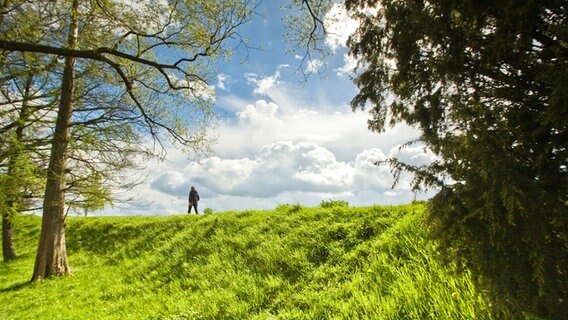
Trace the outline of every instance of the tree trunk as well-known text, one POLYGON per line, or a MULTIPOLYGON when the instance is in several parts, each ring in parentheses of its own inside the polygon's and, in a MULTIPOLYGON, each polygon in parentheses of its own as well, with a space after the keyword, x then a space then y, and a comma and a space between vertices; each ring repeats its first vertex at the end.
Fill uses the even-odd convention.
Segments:
POLYGON ((30 91, 33 84, 33 75, 30 75, 25 84, 23 96, 23 100, 19 115, 18 123, 15 132, 15 141, 10 142, 12 150, 9 155, 8 167, 7 172, 9 186, 8 191, 5 195, 7 198, 5 204, 6 208, 2 212, 2 242, 3 258, 5 262, 16 258, 16 253, 13 238, 13 229, 12 220, 15 213, 13 207, 23 195, 19 191, 21 182, 17 173, 17 158, 22 151, 21 145, 24 139, 24 133, 25 125, 28 121, 29 113, 29 105, 27 100, 30 96, 30 91))
MULTIPOLYGON (((15 258, 16 254, 12 236, 13 234, 12 229, 12 225, 9 214, 9 208, 4 209, 6 210, 2 210, 2 243, 3 261, 7 262, 15 258)), ((7 6, 7 3, 3 1, 0 5, 1 12, 4 12, 4 10, 7 6)), ((3 19, 3 15, 0 15, 0 25, 3 19)), ((7 51, 3 53, 3 56, 7 55, 7 51)))
POLYGON ((6 262, 12 260, 16 257, 16 253, 13 241, 12 223, 10 218, 7 212, 4 212, 2 216, 2 240, 3 260, 6 262))
MULTIPOLYGON (((6 194, 6 200, 4 204, 6 206, 2 212, 2 243, 3 257, 4 261, 13 260, 16 256, 15 247, 13 241, 13 228, 12 221, 14 213, 14 204, 18 201, 17 197, 22 196, 18 192, 20 182, 16 172, 17 168, 16 159, 21 151, 20 144, 23 138, 23 127, 21 123, 17 126, 15 140, 11 140, 11 151, 9 157, 7 173, 8 178, 6 182, 8 186, 6 194)), ((26 111, 27 103, 23 102, 20 114, 20 121, 26 111)))
MULTIPOLYGON (((34 281, 54 275, 64 275, 72 273, 66 255, 64 210, 65 202, 65 181, 70 121, 73 109, 73 97, 75 74, 75 57, 66 57, 61 90, 61 95, 55 129, 47 175, 46 187, 44 197, 42 223, 33 276, 31 280, 34 281)), ((78 35, 77 12, 79 0, 74 0, 72 9, 68 44, 69 48, 75 48, 78 35)))

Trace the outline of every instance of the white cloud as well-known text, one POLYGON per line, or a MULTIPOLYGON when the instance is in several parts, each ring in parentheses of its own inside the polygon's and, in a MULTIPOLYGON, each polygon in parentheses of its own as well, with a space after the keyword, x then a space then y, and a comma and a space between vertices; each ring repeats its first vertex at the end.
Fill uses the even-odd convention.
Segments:
POLYGON ((305 70, 305 71, 307 74, 316 73, 320 71, 325 65, 322 60, 316 59, 311 59, 307 62, 307 66, 305 70))
POLYGON ((181 195, 185 194, 189 185, 198 185, 212 195, 222 194, 232 196, 266 198, 273 197, 285 192, 301 191, 314 193, 325 192, 333 194, 347 191, 352 192, 370 188, 381 189, 390 187, 390 183, 382 180, 393 180, 386 175, 381 173, 380 179, 365 179, 383 170, 372 163, 379 158, 373 158, 374 151, 366 151, 356 157, 355 161, 348 162, 338 161, 329 150, 314 143, 304 142, 278 141, 266 145, 257 153, 252 158, 224 159, 213 157, 206 159, 200 163, 193 162, 177 172, 169 170, 158 175, 150 185, 152 189, 168 194, 181 195))
POLYGON ((267 102, 263 100, 259 100, 253 105, 247 105, 244 110, 237 112, 237 116, 241 121, 260 125, 264 122, 269 121, 275 121, 276 117, 275 116, 278 110, 278 105, 272 102, 267 102))
POLYGON ((189 88, 190 96, 191 97, 195 97, 199 99, 207 100, 212 101, 214 102, 216 98, 216 94, 215 89, 213 86, 207 84, 207 83, 200 81, 194 81, 189 83, 190 89, 189 88))
POLYGON ((268 90, 279 84, 280 72, 277 70, 274 75, 262 78, 260 78, 257 74, 251 73, 244 74, 247 80, 250 84, 255 84, 256 88, 253 91, 254 94, 263 95, 267 94, 268 90))
POLYGON ((204 81, 198 80, 190 80, 186 77, 180 78, 176 73, 170 72, 168 76, 172 84, 177 87, 184 88, 182 92, 185 94, 188 99, 197 99, 208 100, 214 102, 216 98, 215 86, 210 85, 204 81))
POLYGON ((186 185, 184 185, 185 179, 181 172, 170 170, 168 170, 158 175, 150 184, 150 187, 153 189, 159 190, 167 194, 179 194, 181 190, 185 192, 186 185))
MULTIPOLYGON (((340 3, 336 3, 330 8, 325 17, 324 23, 328 32, 325 42, 331 49, 334 52, 338 52, 338 49, 347 47, 347 42, 350 36, 355 33, 359 25, 358 21, 352 18, 350 13, 345 9, 344 5, 340 3)), ((357 66, 358 60, 354 57, 344 52, 343 57, 343 65, 335 69, 334 69, 340 76, 353 73, 353 72, 357 66)), ((370 8, 368 7, 359 12, 369 15, 376 15, 379 8, 370 8)))
POLYGON ((217 77, 217 81, 216 88, 227 91, 229 90, 228 86, 228 82, 229 82, 231 78, 229 75, 223 74, 218 74, 217 77))
POLYGON ((346 53, 343 56, 343 60, 344 64, 340 67, 333 70, 337 73, 338 77, 339 76, 354 74, 354 72, 357 66, 358 62, 358 60, 352 56, 346 53))
POLYGON ((220 110, 221 116, 227 116, 223 113, 228 113, 232 115, 241 110, 243 105, 250 103, 249 100, 243 98, 237 95, 233 94, 226 94, 222 95, 219 95, 216 103, 220 110))
POLYGON ((430 150, 421 145, 409 145, 411 146, 397 147, 392 149, 388 157, 393 157, 397 158, 401 162, 415 166, 420 166, 429 164, 436 159, 435 154, 430 150))
POLYGON ((110 21, 111 24, 119 26, 115 31, 124 32, 120 26, 120 21, 128 21, 129 27, 137 31, 145 32, 150 34, 162 30, 165 25, 168 24, 170 13, 168 1, 164 0, 116 0, 116 6, 121 9, 117 10, 124 16, 114 21, 110 21))
POLYGON ((339 3, 335 3, 325 15, 324 24, 328 33, 325 42, 334 52, 341 47, 345 47, 349 36, 354 33, 358 26, 358 22, 350 17, 343 4, 339 3))
MULTIPOLYGON (((224 159, 217 157, 208 158, 200 163, 192 162, 176 170, 168 169, 157 175, 150 184, 150 188, 156 198, 167 199, 165 203, 161 202, 157 208, 162 208, 163 212, 182 212, 185 208, 185 200, 189 186, 196 185, 202 197, 201 207, 210 207, 218 210, 256 208, 273 208, 280 203, 299 203, 305 205, 315 205, 325 199, 344 199, 355 205, 369 205, 377 203, 398 203, 410 201, 414 196, 410 190, 409 179, 404 179, 396 189, 391 189, 393 178, 387 165, 376 165, 377 161, 386 159, 385 152, 376 148, 368 149, 358 154, 350 161, 339 161, 327 148, 308 142, 277 141, 264 146, 250 158, 224 159)), ((406 153, 409 158, 420 163, 424 160, 420 157, 424 152, 415 148, 406 153)), ((389 154, 399 153, 398 145, 389 150, 389 154)))
POLYGON ((377 189, 387 190, 391 187, 393 178, 388 167, 384 165, 378 166, 375 164, 378 162, 387 159, 382 150, 375 148, 372 149, 368 149, 357 155, 355 162, 356 171, 354 175, 354 183, 360 190, 377 189))
POLYGON ((398 125, 382 134, 373 133, 367 129, 368 114, 362 111, 352 112, 348 105, 330 106, 308 106, 304 98, 297 94, 294 97, 292 89, 283 84, 277 88, 274 88, 268 92, 273 101, 259 100, 252 104, 239 100, 231 100, 235 105, 230 106, 237 116, 235 121, 226 122, 218 128, 218 139, 215 151, 219 157, 228 158, 246 157, 258 152, 263 146, 276 141, 283 141, 302 142, 307 141, 315 143, 326 148, 342 161, 352 160, 353 156, 369 148, 379 148, 388 152, 392 147, 414 139, 419 135, 417 131, 405 125, 398 125))
MULTIPOLYGON (((322 200, 332 199, 345 200, 353 205, 391 204, 406 203, 414 199, 415 195, 410 189, 410 176, 404 174, 397 188, 391 189, 393 177, 388 166, 376 164, 387 157, 381 149, 375 148, 367 149, 357 154, 349 161, 339 161, 329 149, 315 143, 307 142, 276 141, 265 145, 249 157, 233 158, 210 157, 198 163, 186 160, 178 151, 172 154, 174 161, 152 165, 151 178, 148 188, 144 187, 138 193, 145 203, 145 207, 134 207, 124 213, 137 214, 172 214, 185 212, 187 194, 190 186, 196 186, 201 195, 200 210, 208 207, 217 211, 234 209, 241 210, 250 208, 269 209, 284 203, 297 203, 308 206, 318 205, 322 200)), ((395 146, 386 153, 390 155, 402 155, 402 160, 407 159, 419 164, 424 162, 430 155, 419 148, 403 149, 395 146)), ((420 197, 430 197, 432 193, 420 197)))

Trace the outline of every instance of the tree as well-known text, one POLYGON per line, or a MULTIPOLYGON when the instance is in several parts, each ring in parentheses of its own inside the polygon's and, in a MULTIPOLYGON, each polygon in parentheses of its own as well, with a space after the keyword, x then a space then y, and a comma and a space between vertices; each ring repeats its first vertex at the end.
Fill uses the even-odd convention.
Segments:
MULTIPOLYGON (((61 93, 53 139, 44 200, 41 233, 32 280, 69 273, 65 244, 64 205, 70 127, 74 116, 73 97, 76 92, 76 67, 85 61, 95 62, 99 69, 116 79, 106 92, 110 94, 119 87, 126 90, 128 97, 122 104, 130 106, 119 111, 129 114, 133 122, 132 130, 147 133, 161 146, 164 136, 171 136, 181 147, 195 151, 202 150, 205 142, 204 135, 210 111, 208 104, 207 65, 215 58, 231 54, 225 43, 233 39, 236 46, 242 42, 237 33, 238 27, 246 21, 254 8, 253 2, 228 0, 222 1, 171 1, 160 3, 139 2, 141 8, 129 7, 121 1, 74 0, 49 3, 34 3, 22 1, 3 11, 3 23, 8 26, 19 26, 25 18, 40 16, 48 23, 39 28, 49 34, 41 38, 28 26, 26 37, 16 37, 10 28, 0 39, 0 49, 10 52, 33 52, 65 57, 65 64, 61 87, 61 93), (61 39, 59 26, 63 26, 67 39, 61 39), (154 104, 159 97, 165 97, 163 104, 154 104), (21 15, 24 10, 28 15, 21 15)), ((35 18, 34 22, 39 24, 43 21, 35 18)))
POLYGON ((66 194, 66 204, 69 210, 88 212, 100 209, 107 205, 120 201, 115 195, 120 190, 129 190, 140 182, 123 176, 127 169, 131 174, 133 170, 143 168, 136 162, 152 156, 152 151, 144 143, 145 137, 134 130, 136 124, 140 126, 144 125, 129 113, 133 106, 125 102, 127 98, 126 90, 108 90, 108 84, 114 82, 105 73, 97 72, 97 65, 91 62, 85 64, 77 75, 76 88, 76 94, 73 101, 74 109, 70 129, 69 161, 67 173, 66 194))
MULTIPOLYGON (((7 76, 0 84, 2 90, 0 121, 0 207, 2 213, 2 247, 5 262, 16 257, 12 238, 13 230, 12 219, 21 211, 38 210, 38 200, 43 198, 42 187, 45 183, 49 145, 52 138, 53 114, 57 106, 56 101, 60 86, 57 78, 61 65, 53 58, 42 59, 36 54, 12 54, 2 73, 7 76)), ((66 212, 80 210, 86 213, 103 207, 118 200, 114 195, 121 189, 130 189, 138 182, 126 180, 122 174, 126 169, 135 169, 139 167, 133 160, 149 154, 139 136, 130 130, 133 118, 121 116, 121 104, 126 92, 116 92, 110 97, 100 90, 108 80, 99 76, 92 69, 96 67, 91 63, 77 75, 77 83, 79 95, 74 97, 74 119, 70 126, 69 160, 65 191, 66 212)))
POLYGON ((41 180, 37 177, 41 174, 37 172, 40 168, 32 160, 28 151, 22 143, 17 135, 20 130, 16 130, 16 136, 11 138, 8 163, 6 172, 0 173, 0 209, 2 216, 2 245, 3 261, 9 261, 16 258, 16 252, 13 240, 13 219, 16 213, 20 212, 28 208, 32 205, 31 199, 38 187, 41 187, 41 180))
POLYGON ((353 110, 370 106, 372 118, 369 122, 370 130, 381 131, 389 124, 404 122, 422 129, 421 139, 440 159, 427 167, 416 168, 392 160, 394 167, 416 172, 416 187, 436 187, 441 191, 430 201, 429 216, 433 233, 446 257, 466 265, 476 277, 479 288, 488 292, 495 308, 513 318, 521 318, 526 313, 550 319, 568 318, 568 222, 568 93, 565 86, 568 81, 568 2, 562 0, 524 1, 382 0, 346 0, 346 6, 361 25, 349 41, 350 53, 359 59, 359 69, 355 82, 360 91, 352 101, 353 110))
POLYGON ((2 245, 4 262, 16 258, 16 253, 12 237, 13 231, 12 221, 16 213, 30 208, 35 204, 33 200, 41 194, 45 172, 45 153, 41 151, 42 146, 48 143, 46 130, 45 114, 49 112, 50 102, 45 79, 40 80, 34 74, 38 68, 44 68, 43 63, 36 61, 29 55, 26 60, 22 55, 9 62, 2 72, 6 77, 0 84, 2 95, 0 102, 2 109, 0 116, 0 182, 0 210, 2 214, 2 245))

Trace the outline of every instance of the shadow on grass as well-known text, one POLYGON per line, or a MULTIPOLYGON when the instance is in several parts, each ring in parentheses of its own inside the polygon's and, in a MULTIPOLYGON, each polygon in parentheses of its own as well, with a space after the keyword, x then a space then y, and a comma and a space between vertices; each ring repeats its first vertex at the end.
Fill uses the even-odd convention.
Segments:
POLYGON ((29 281, 23 281, 25 282, 16 283, 8 287, 0 289, 0 293, 9 292, 15 292, 20 290, 31 285, 31 282, 29 281))

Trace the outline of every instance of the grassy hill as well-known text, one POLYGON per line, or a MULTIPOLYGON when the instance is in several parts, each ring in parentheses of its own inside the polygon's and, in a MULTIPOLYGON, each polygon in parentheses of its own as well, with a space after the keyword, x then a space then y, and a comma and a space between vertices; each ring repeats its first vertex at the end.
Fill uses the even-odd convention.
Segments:
POLYGON ((31 284, 27 283, 31 276, 40 222, 39 217, 19 216, 16 222, 16 247, 20 256, 16 261, 0 264, 0 319, 490 319, 489 311, 484 301, 475 294, 469 277, 455 277, 435 260, 435 247, 426 237, 423 204, 401 206, 352 208, 341 206, 306 208, 296 205, 282 205, 271 211, 226 212, 201 216, 188 215, 165 217, 109 217, 69 218, 67 226, 67 248, 74 275, 31 284))

